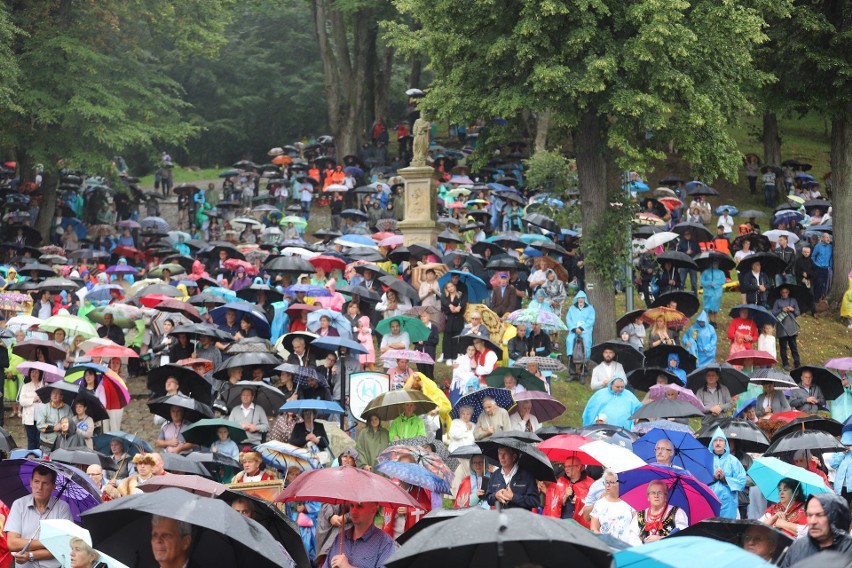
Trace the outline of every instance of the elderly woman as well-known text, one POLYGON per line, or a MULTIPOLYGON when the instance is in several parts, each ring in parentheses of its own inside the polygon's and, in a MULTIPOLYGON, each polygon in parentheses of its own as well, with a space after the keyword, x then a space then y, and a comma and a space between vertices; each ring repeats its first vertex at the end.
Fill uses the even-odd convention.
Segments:
POLYGON ((607 534, 626 542, 629 537, 629 528, 635 514, 634 509, 619 497, 618 473, 608 468, 602 476, 604 487, 603 495, 595 503, 590 514, 591 515, 590 528, 595 534, 607 534))
POLYGON ((243 450, 239 455, 239 460, 243 467, 243 471, 238 472, 232 479, 231 483, 247 483, 261 481, 268 481, 276 479, 275 474, 261 470, 263 461, 260 453, 247 446, 243 450))
POLYGON ((721 504, 721 509, 718 517, 736 519, 738 515, 738 494, 746 488, 746 472, 740 461, 731 454, 727 438, 721 428, 717 427, 714 433, 708 448, 713 453, 713 470, 714 480, 710 487, 719 499, 721 504))
POLYGON ((624 427, 628 430, 632 428, 632 421, 628 418, 641 407, 641 402, 629 391, 625 390, 626 380, 621 377, 615 377, 607 386, 594 393, 588 401, 583 413, 583 425, 587 426, 595 423, 595 419, 601 414, 605 414, 608 418, 608 424, 624 427))
POLYGON ((340 335, 338 330, 331 325, 331 319, 329 315, 323 314, 319 320, 320 328, 317 330, 317 334, 322 337, 337 337, 340 335))
POLYGON ((72 537, 69 543, 70 547, 69 564, 70 568, 94 568, 103 564, 99 563, 100 555, 97 551, 93 550, 92 547, 79 537, 72 537))
POLYGON ((770 506, 759 520, 763 523, 774 527, 795 539, 807 532, 807 518, 804 493, 801 488, 801 482, 788 478, 784 478, 777 485, 778 502, 770 506))
POLYGON ((633 546, 657 541, 689 526, 688 514, 677 506, 668 505, 668 488, 662 481, 651 481, 647 487, 647 494, 650 505, 646 510, 638 511, 630 524, 627 542, 633 546))
POLYGON ((528 400, 522 400, 516 404, 510 413, 510 420, 513 431, 534 432, 538 430, 541 426, 536 416, 532 412, 532 401, 528 400))
POLYGON ((474 432, 475 424, 471 421, 473 414, 473 408, 469 406, 463 406, 458 409, 459 418, 452 420, 448 433, 449 443, 447 448, 450 453, 461 447, 475 444, 474 432))

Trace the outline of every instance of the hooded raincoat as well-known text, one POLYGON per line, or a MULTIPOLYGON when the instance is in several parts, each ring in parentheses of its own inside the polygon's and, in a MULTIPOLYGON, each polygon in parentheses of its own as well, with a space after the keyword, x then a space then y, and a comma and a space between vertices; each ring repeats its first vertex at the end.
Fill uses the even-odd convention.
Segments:
POLYGON ((668 355, 667 360, 668 365, 666 370, 676 375, 681 382, 681 386, 685 386, 687 382, 687 375, 685 371, 678 366, 680 362, 679 357, 677 353, 672 353, 668 355), (675 364, 673 367, 670 361, 675 360, 675 364))
POLYGON ((575 330, 579 328, 581 331, 580 336, 584 342, 585 354, 587 360, 590 356, 592 344, 592 336, 595 319, 595 312, 594 307, 589 304, 586 294, 580 290, 576 295, 571 306, 566 315, 566 323, 569 330, 566 342, 566 352, 570 354, 573 350, 575 340, 578 336, 575 330), (577 300, 581 298, 585 299, 586 304, 582 309, 577 306, 577 300))
POLYGON ((721 503, 719 517, 724 518, 736 519, 738 511, 738 492, 743 491, 746 483, 746 473, 740 461, 730 453, 730 448, 726 437, 722 429, 717 427, 713 435, 708 448, 713 455, 713 471, 721 470, 724 477, 720 480, 716 480, 709 486, 719 499, 721 503), (714 452, 713 444, 715 440, 721 438, 725 441, 724 452, 721 456, 714 452))
POLYGON ((630 430, 633 424, 629 417, 641 407, 641 403, 634 394, 626 390, 616 394, 613 390, 614 384, 620 381, 625 384, 625 380, 622 376, 612 379, 607 387, 596 392, 589 399, 583 413, 583 426, 593 425, 598 414, 605 414, 608 418, 607 423, 630 430))
MULTIPOLYGON (((847 533, 850 525, 850 513, 849 506, 843 498, 833 493, 822 493, 813 495, 808 499, 815 499, 819 501, 829 521, 833 539, 832 543, 826 547, 822 547, 808 534, 796 540, 790 547, 782 562, 781 567, 789 567, 805 559, 822 552, 834 551, 847 556, 852 554, 852 537, 847 533)), ((815 557, 813 564, 817 567, 820 563, 815 557)))
POLYGON ((697 358, 697 366, 702 367, 713 364, 715 361, 717 341, 717 335, 715 329, 709 325, 709 320, 706 311, 702 311, 697 318, 695 323, 687 330, 682 339, 683 347, 691 354, 697 358))
POLYGON ((709 312, 719 313, 722 298, 723 288, 726 281, 724 272, 717 268, 708 268, 701 273, 700 279, 703 292, 703 297, 704 309, 709 312))

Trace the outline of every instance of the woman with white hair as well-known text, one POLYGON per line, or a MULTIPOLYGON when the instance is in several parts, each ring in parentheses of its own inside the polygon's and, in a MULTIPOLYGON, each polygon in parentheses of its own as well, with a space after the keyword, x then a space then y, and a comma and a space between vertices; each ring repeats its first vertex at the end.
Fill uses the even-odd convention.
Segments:
POLYGON ((603 474, 604 491, 602 497, 597 500, 592 508, 590 528, 595 534, 607 534, 626 542, 629 537, 629 528, 635 512, 631 506, 619 497, 620 490, 617 472, 607 468, 603 474))

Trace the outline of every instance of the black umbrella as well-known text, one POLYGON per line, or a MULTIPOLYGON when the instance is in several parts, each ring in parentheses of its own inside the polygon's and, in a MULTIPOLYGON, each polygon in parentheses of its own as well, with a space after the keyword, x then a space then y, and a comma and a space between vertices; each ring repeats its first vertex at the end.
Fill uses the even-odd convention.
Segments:
POLYGON ((345 218, 350 218, 364 220, 368 220, 368 215, 362 211, 358 209, 344 209, 340 215, 345 218))
MULTIPOLYGON (((230 369, 241 368, 243 379, 248 380, 252 379, 253 370, 259 368, 263 370, 263 376, 267 377, 272 375, 276 366, 283 362, 277 355, 267 352, 243 352, 235 355, 229 358, 213 373, 213 377, 218 380, 227 381, 229 377, 230 369)), ((239 346, 241 342, 237 342, 236 346, 239 346)))
POLYGON ((521 238, 523 234, 516 231, 508 231, 494 236, 492 243, 499 245, 507 249, 513 249, 526 248, 526 243, 521 238))
POLYGON ((198 475, 204 477, 211 478, 210 472, 200 463, 180 454, 170 453, 163 453, 162 455, 164 462, 163 469, 170 473, 198 475))
POLYGON ((354 269, 357 274, 364 276, 364 272, 368 270, 372 272, 378 276, 388 276, 389 274, 387 271, 375 264, 371 263, 357 265, 354 269))
POLYGON ((435 257, 440 259, 443 255, 442 251, 440 251, 437 247, 423 243, 416 243, 408 247, 411 255, 416 256, 432 255, 435 257))
POLYGON ((215 478, 218 474, 220 469, 226 467, 236 471, 242 468, 241 464, 235 459, 221 453, 204 452, 196 451, 191 453, 187 456, 190 461, 195 462, 203 466, 211 476, 215 478))
POLYGON ((72 400, 72 410, 74 404, 81 403, 85 405, 86 409, 86 415, 92 419, 95 423, 109 419, 108 413, 102 402, 97 397, 94 393, 84 388, 81 388, 79 394, 72 400))
POLYGON ((281 346, 287 351, 291 353, 293 352, 293 340, 297 338, 301 338, 305 340, 308 352, 310 352, 310 343, 319 336, 310 332, 302 331, 298 332, 291 332, 284 335, 282 337, 279 341, 281 341, 281 346))
POLYGON ((204 323, 192 323, 178 326, 173 329, 172 334, 175 335, 182 333, 187 334, 191 340, 201 336, 211 337, 211 338, 230 342, 234 340, 233 336, 225 332, 210 324, 204 323))
POLYGON ((747 390, 749 383, 749 377, 737 369, 727 364, 715 364, 702 367, 690 373, 687 377, 687 388, 696 392, 706 385, 706 373, 711 370, 715 371, 719 376, 719 382, 727 388, 731 396, 743 393, 747 390))
POLYGON ((670 262, 674 268, 683 268, 697 270, 698 268, 694 260, 688 255, 682 252, 676 251, 665 251, 657 255, 655 260, 662 266, 667 262, 670 262))
POLYGON ((659 180, 659 184, 663 186, 676 185, 684 182, 685 180, 676 176, 672 175, 668 175, 659 180))
POLYGON ((489 566, 502 567, 532 565, 548 568, 564 567, 568 558, 571 566, 586 568, 608 568, 613 560, 609 548, 587 530, 574 524, 532 513, 522 509, 513 508, 496 511, 478 509, 423 529, 408 540, 386 563, 388 568, 426 568, 436 566, 489 566))
POLYGON ((739 450, 749 452, 762 453, 769 447, 770 441, 762 430, 752 421, 726 416, 722 416, 702 427, 694 436, 699 440, 709 444, 717 427, 721 429, 729 440, 734 440, 739 450))
MULTIPOLYGON (((369 262, 381 262, 386 260, 384 256, 378 251, 368 247, 353 247, 348 249, 347 256, 352 260, 361 260, 369 262)), ((369 234, 365 232, 364 234, 369 234)))
POLYGON ((775 301, 781 297, 781 290, 785 288, 790 291, 790 297, 795 299, 799 307, 801 313, 811 313, 815 311, 815 303, 813 295, 810 289, 804 286, 793 284, 785 284, 778 287, 772 288, 768 291, 767 302, 768 306, 773 306, 775 301))
POLYGON ((616 356, 615 360, 620 363, 626 372, 642 367, 644 360, 644 355, 630 343, 619 340, 611 340, 592 346, 590 358, 595 362, 600 364, 603 360, 603 352, 608 349, 613 350, 616 356))
POLYGON ((539 429, 536 433, 539 437, 545 440, 558 435, 571 434, 579 434, 579 429, 573 427, 563 426, 546 426, 539 429))
POLYGON ((442 243, 452 243, 461 244, 463 241, 456 232, 450 229, 446 229, 437 234, 437 242, 442 243))
POLYGON ((516 270, 519 272, 529 272, 529 268, 518 260, 508 256, 504 256, 500 258, 492 258, 485 267, 487 270, 502 271, 516 270))
POLYGON ((316 269, 306 260, 299 256, 293 256, 278 256, 268 259, 264 265, 264 269, 270 272, 277 272, 307 273, 312 274, 316 269))
POLYGON ((81 386, 73 383, 69 383, 61 381, 43 386, 36 390, 36 394, 43 404, 49 404, 52 391, 56 389, 61 392, 63 402, 70 407, 81 391, 81 386))
POLYGON ((645 352, 645 365, 664 368, 668 368, 670 355, 674 353, 678 355, 679 359, 679 368, 683 369, 687 374, 695 370, 697 365, 697 358, 680 346, 670 346, 660 345, 645 352))
POLYGON ((243 390, 248 389, 254 391, 254 404, 263 408, 267 415, 276 415, 279 409, 287 400, 283 393, 278 389, 259 381, 240 381, 230 386, 227 396, 226 403, 229 410, 241 404, 240 396, 243 390))
POLYGON ((634 389, 647 392, 653 385, 657 384, 658 377, 662 376, 667 379, 668 384, 673 384, 680 385, 681 383, 679 378, 671 372, 659 367, 642 367, 631 371, 627 375, 627 381, 634 389))
POLYGON ((802 430, 796 429, 781 437, 773 439, 772 443, 763 455, 768 456, 775 456, 785 461, 791 462, 796 450, 808 450, 813 453, 834 452, 842 452, 846 449, 835 437, 826 432, 818 430, 802 430))
POLYGON ((152 413, 162 417, 169 421, 171 420, 170 410, 173 405, 184 409, 184 419, 190 422, 194 422, 203 418, 213 418, 213 411, 209 406, 182 394, 159 397, 148 402, 149 410, 152 413))
POLYGON ((811 415, 807 416, 802 416, 777 429, 772 436, 773 441, 777 440, 792 432, 799 431, 812 430, 824 432, 836 437, 840 437, 844 426, 843 424, 833 419, 816 415, 811 415))
POLYGON ((36 361, 38 360, 36 355, 37 351, 43 350, 47 360, 50 361, 64 360, 67 354, 66 350, 58 346, 56 342, 48 340, 33 339, 29 339, 12 346, 12 353, 19 356, 28 361, 36 361))
POLYGON ((392 276, 388 275, 379 277, 379 281, 384 285, 393 290, 398 294, 410 298, 416 302, 419 302, 419 292, 416 290, 409 284, 392 276))
POLYGON ((800 384, 803 371, 810 371, 813 383, 820 387, 826 400, 834 400, 841 396, 844 392, 844 388, 841 377, 824 367, 806 365, 795 368, 790 372, 790 376, 796 380, 800 384))
POLYGON ((374 291, 363 286, 358 285, 354 286, 350 285, 337 285, 336 290, 342 294, 353 295, 358 295, 361 301, 377 302, 380 300, 380 296, 374 291))
POLYGON ((671 230, 676 233, 682 236, 688 232, 692 234, 695 242, 708 242, 713 240, 714 236, 702 223, 695 223, 685 222, 674 226, 671 230))
POLYGON ((688 189, 687 194, 689 196, 717 196, 719 195, 718 191, 702 182, 689 182, 694 185, 688 189))
POLYGON ((502 351, 502 347, 499 346, 486 337, 475 335, 460 335, 453 338, 457 345, 459 352, 464 352, 469 345, 473 345, 474 340, 478 339, 484 341, 486 347, 499 355, 502 351))
POLYGON ((13 449, 18 447, 15 441, 10 432, 1 427, 0 428, 0 451, 8 453, 13 449))
POLYGON ((176 378, 179 384, 179 392, 209 406, 212 402, 212 385, 204 377, 188 367, 175 364, 166 364, 151 370, 147 377, 147 388, 156 396, 164 396, 166 392, 165 383, 170 376, 176 378))
POLYGON ((793 542, 793 538, 781 531, 756 519, 738 519, 713 518, 703 520, 671 535, 672 537, 695 536, 709 538, 719 541, 726 542, 742 547, 744 534, 748 529, 757 530, 764 533, 766 537, 775 541, 776 543, 772 558, 774 562, 778 561, 783 553, 793 542))
POLYGON ((676 418, 701 417, 703 414, 697 407, 687 402, 675 399, 661 399, 642 406, 628 418, 632 420, 644 419, 649 420, 676 418))
POLYGON ((622 315, 616 322, 616 331, 618 332, 628 325, 634 323, 645 311, 645 309, 636 309, 622 315))
POLYGON ((698 297, 694 293, 683 291, 672 291, 658 295, 650 307, 669 307, 669 302, 676 302, 674 309, 676 309, 688 317, 691 317, 698 312, 700 304, 698 297))
POLYGON ((489 441, 498 442, 505 439, 510 438, 518 442, 521 442, 529 444, 536 444, 541 442, 544 440, 536 434, 538 433, 513 430, 510 431, 496 432, 489 437, 489 441))
POLYGON ((189 556, 191 566, 225 566, 239 568, 290 567, 292 563, 278 543, 261 525, 235 511, 224 501, 192 494, 178 488, 165 488, 155 492, 133 495, 106 503, 86 513, 84 519, 96 548, 124 563, 133 566, 156 566, 151 549, 151 517, 155 515, 189 523, 193 526, 189 556))
POLYGON ((640 199, 640 206, 643 213, 650 213, 658 217, 663 218, 668 214, 668 210, 665 205, 658 200, 650 197, 645 197, 640 199))
POLYGON ((767 309, 755 304, 742 304, 732 307, 728 314, 732 318, 739 317, 739 312, 742 308, 748 310, 748 316, 750 319, 754 320, 759 329, 768 324, 774 326, 778 324, 776 317, 767 309))
POLYGON ((214 497, 231 505, 238 500, 246 500, 251 504, 252 518, 265 528, 271 534, 273 538, 281 544, 294 560, 297 568, 310 568, 311 564, 301 538, 298 525, 288 517, 278 507, 266 500, 261 499, 251 494, 236 490, 230 489, 214 497))
MULTIPOLYGON (((416 524, 402 534, 396 539, 397 543, 401 546, 411 539, 414 535, 419 533, 425 529, 434 525, 466 514, 477 509, 474 507, 466 507, 468 508, 448 509, 434 509, 418 520, 416 524)), ((475 448, 479 451, 478 445, 470 448, 475 448)), ((473 454, 475 455, 481 455, 481 453, 473 454)))
POLYGON ((637 239, 646 239, 655 234, 662 232, 662 228, 657 226, 651 225, 643 225, 635 225, 632 231, 632 236, 637 239))
MULTIPOLYGON (((393 262, 399 264, 410 259, 410 252, 408 248, 404 246, 399 246, 387 253, 387 258, 393 262)), ((339 290, 339 285, 337 289, 339 290)))
POLYGON ((530 225, 532 225, 557 234, 561 233, 561 226, 552 219, 544 215, 537 213, 531 213, 522 217, 522 221, 530 225))
POLYGON ((553 253, 561 255, 566 255, 569 253, 564 248, 550 241, 538 241, 531 243, 531 247, 545 253, 553 253))
POLYGON ((283 295, 275 289, 265 284, 252 284, 251 286, 240 289, 236 296, 251 303, 256 304, 259 291, 260 292, 264 292, 268 303, 280 301, 283 299, 283 295))
POLYGON ((118 471, 118 464, 110 457, 85 447, 75 447, 77 448, 57 449, 50 453, 50 460, 74 466, 83 465, 99 465, 104 469, 114 471, 118 471))
POLYGON ((804 208, 809 215, 812 215, 814 210, 817 209, 824 213, 827 212, 828 208, 832 205, 830 201, 823 199, 813 199, 805 202, 803 205, 804 208))
POLYGON ((733 270, 736 266, 736 263, 732 257, 726 254, 716 251, 706 251, 695 257, 694 260, 700 271, 703 271, 712 268, 713 262, 719 262, 718 266, 720 270, 727 271, 733 270))
POLYGON ((759 252, 754 254, 747 256, 741 260, 737 266, 737 271, 741 274, 746 274, 752 271, 753 265, 759 261, 761 267, 760 271, 771 277, 782 272, 787 265, 779 256, 769 252, 759 252))
POLYGON ((503 447, 514 449, 520 453, 519 468, 527 470, 536 480, 547 481, 555 481, 552 465, 549 459, 545 454, 529 443, 517 440, 513 437, 506 436, 495 439, 489 438, 476 442, 482 450, 482 454, 493 459, 498 459, 498 448, 503 447))

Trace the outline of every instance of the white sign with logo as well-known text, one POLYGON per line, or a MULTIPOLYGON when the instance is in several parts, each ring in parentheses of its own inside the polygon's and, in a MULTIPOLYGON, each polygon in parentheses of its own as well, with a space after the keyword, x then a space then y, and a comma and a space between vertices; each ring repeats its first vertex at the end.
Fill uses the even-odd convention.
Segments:
POLYGON ((390 377, 386 374, 374 372, 360 372, 349 375, 350 387, 350 408, 352 413, 359 421, 364 422, 361 418, 362 413, 371 400, 380 395, 389 391, 390 387, 390 377))

